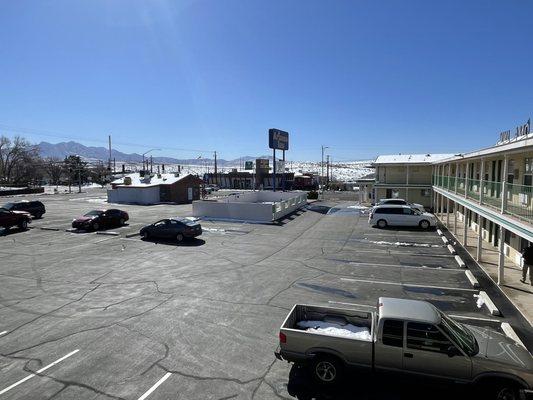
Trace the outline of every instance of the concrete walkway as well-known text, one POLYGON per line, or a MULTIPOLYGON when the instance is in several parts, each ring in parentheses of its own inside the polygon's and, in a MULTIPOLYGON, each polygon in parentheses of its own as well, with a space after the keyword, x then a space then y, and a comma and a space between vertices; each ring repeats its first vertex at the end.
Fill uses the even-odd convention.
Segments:
MULTIPOLYGON (((504 267, 504 285, 498 286, 529 322, 533 327, 533 286, 531 286, 528 277, 525 284, 519 281, 522 277, 522 272, 521 267, 509 259, 504 257, 505 262, 504 267)), ((498 248, 483 240, 482 243, 482 253, 481 260, 477 262, 487 275, 497 284, 498 278, 498 261, 499 259, 498 248)), ((478 235, 471 229, 467 229, 467 247, 463 246, 468 251, 474 260, 476 260, 478 235)), ((450 226, 447 226, 448 231, 454 235, 459 243, 463 245, 463 222, 457 220, 457 228, 455 230, 453 214, 450 214, 450 226)), ((440 219, 442 223, 446 226, 446 214, 444 214, 444 218, 440 219)))

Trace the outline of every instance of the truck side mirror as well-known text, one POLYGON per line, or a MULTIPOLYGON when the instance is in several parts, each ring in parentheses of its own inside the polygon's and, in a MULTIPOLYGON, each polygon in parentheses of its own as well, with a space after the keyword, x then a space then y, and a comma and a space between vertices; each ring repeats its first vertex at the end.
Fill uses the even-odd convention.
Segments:
POLYGON ((449 346, 447 349, 447 353, 450 358, 452 357, 461 355, 460 351, 454 346, 449 346))

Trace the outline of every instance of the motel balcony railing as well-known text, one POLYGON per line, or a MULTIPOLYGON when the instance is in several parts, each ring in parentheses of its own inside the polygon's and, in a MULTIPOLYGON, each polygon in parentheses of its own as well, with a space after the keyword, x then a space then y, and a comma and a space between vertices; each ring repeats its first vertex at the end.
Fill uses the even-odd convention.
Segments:
POLYGON ((533 223, 533 186, 513 184, 506 182, 481 181, 476 179, 441 176, 435 176, 433 180, 435 186, 442 189, 458 194, 466 198, 514 217, 528 223, 533 223))

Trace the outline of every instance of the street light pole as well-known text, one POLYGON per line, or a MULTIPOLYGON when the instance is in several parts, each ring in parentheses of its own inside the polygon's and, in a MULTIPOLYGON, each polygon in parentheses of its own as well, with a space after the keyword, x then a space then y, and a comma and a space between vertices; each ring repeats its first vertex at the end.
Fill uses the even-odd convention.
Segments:
POLYGON ((145 168, 145 155, 152 151, 159 151, 162 149, 156 148, 152 149, 151 149, 142 154, 143 164, 143 171, 148 168, 145 168))

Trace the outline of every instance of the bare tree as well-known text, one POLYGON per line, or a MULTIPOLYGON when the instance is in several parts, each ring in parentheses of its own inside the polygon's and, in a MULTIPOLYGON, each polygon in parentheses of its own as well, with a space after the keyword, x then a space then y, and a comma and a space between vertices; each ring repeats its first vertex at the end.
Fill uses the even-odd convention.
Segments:
POLYGON ((48 157, 43 160, 43 168, 52 185, 59 185, 62 176, 65 171, 65 166, 64 161, 59 158, 55 157, 48 157))
POLYGON ((0 136, 0 180, 5 183, 11 184, 34 183, 43 176, 39 167, 40 161, 37 148, 29 143, 26 139, 18 136, 12 140, 4 136, 0 136))

